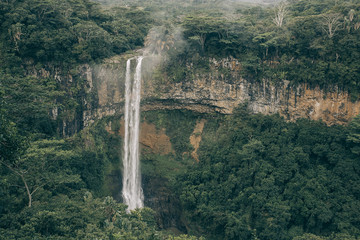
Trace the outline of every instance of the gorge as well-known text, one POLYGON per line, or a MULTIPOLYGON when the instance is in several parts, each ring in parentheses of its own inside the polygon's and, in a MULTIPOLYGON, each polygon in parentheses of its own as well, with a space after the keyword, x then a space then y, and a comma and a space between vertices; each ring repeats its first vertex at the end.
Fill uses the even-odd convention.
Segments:
POLYGON ((93 239, 116 240, 124 239, 155 240, 359 240, 360 229, 360 2, 353 0, 287 0, 283 1, 211 0, 152 1, 136 0, 9 0, 0 2, 0 239, 93 239))

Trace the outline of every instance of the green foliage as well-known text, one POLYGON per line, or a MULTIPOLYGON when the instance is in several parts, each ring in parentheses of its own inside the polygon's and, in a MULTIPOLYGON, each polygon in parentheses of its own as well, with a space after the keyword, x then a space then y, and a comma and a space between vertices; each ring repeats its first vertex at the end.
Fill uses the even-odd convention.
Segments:
MULTIPOLYGON (((0 215, 6 213, 10 212, 12 209, 17 207, 16 205, 22 203, 18 203, 22 200, 16 200, 14 201, 11 197, 11 193, 7 177, 1 177, 8 175, 10 170, 5 166, 10 162, 16 161, 23 153, 26 148, 27 144, 27 139, 23 137, 19 134, 15 124, 7 119, 5 118, 4 110, 0 108, 0 177, 0 215)), ((1 95, 1 89, 0 91, 0 97, 1 95)))
MULTIPOLYGON (((41 140, 32 143, 25 153, 17 158, 7 159, 2 160, 1 163, 8 168, 9 172, 3 179, 5 184, 4 187, 21 186, 17 193, 21 192, 20 189, 23 189, 23 195, 27 197, 28 206, 31 207, 33 203, 36 199, 35 196, 48 197, 50 193, 55 194, 65 192, 72 188, 75 188, 81 181, 79 176, 72 173, 69 163, 75 156, 74 151, 64 150, 64 141, 60 140, 41 140)), ((14 194, 13 198, 18 198, 20 197, 14 194)))
POLYGON ((143 44, 143 40, 151 23, 148 12, 138 9, 118 8, 108 11, 101 9, 98 4, 87 0, 66 1, 50 0, 44 1, 26 1, 16 2, 12 1, 2 2, 2 8, 5 12, 5 18, 1 25, 0 39, 6 48, 2 49, 2 53, 7 53, 8 57, 16 56, 29 62, 46 64, 52 62, 61 65, 94 61, 117 54, 121 53, 127 50, 132 49, 143 44))
POLYGON ((185 152, 189 152, 193 149, 189 141, 190 136, 194 129, 198 114, 188 111, 175 111, 159 111, 147 112, 143 113, 144 118, 151 123, 155 124, 156 127, 160 129, 165 128, 167 137, 168 135, 169 137, 177 156, 181 156, 185 152))
POLYGON ((350 126, 350 131, 347 137, 347 140, 353 145, 352 150, 354 153, 359 155, 360 153, 360 115, 355 116, 353 119, 350 123, 349 128, 350 126))
MULTIPOLYGON (((242 67, 242 75, 249 79, 261 79, 266 78, 275 81, 288 80, 294 83, 307 83, 311 86, 320 86, 326 89, 336 86, 349 91, 356 101, 359 90, 359 72, 357 71, 359 47, 357 43, 360 42, 359 3, 355 1, 324 1, 320 0, 312 1, 301 0, 303 1, 291 1, 286 5, 283 25, 277 27, 274 18, 277 8, 246 7, 234 5, 238 12, 228 17, 228 13, 221 9, 217 10, 209 9, 198 11, 194 11, 186 16, 181 22, 184 29, 184 36, 190 46, 189 50, 185 52, 185 58, 190 62, 193 55, 199 54, 205 57, 213 57, 220 58, 232 56, 240 60, 242 67)), ((179 65, 178 60, 174 58, 175 65, 179 65)), ((189 79, 183 73, 183 79, 189 79)), ((181 67, 186 65, 191 63, 185 63, 181 67)))
POLYGON ((155 125, 157 129, 164 129, 166 134, 169 138, 172 146, 173 152, 165 154, 161 153, 153 153, 144 149, 141 156, 141 170, 143 175, 147 178, 155 178, 160 177, 170 182, 176 181, 176 176, 185 171, 186 167, 194 164, 194 160, 190 154, 193 150, 193 148, 189 140, 194 128, 199 115, 189 111, 172 110, 174 111, 154 111, 141 113, 142 115, 147 122, 155 125))
POLYGON ((2 225, 6 223, 9 225, 7 229, 1 228, 0 232, 2 236, 7 236, 7 239, 26 239, 31 236, 41 239, 93 239, 97 238, 106 239, 164 239, 155 236, 159 235, 155 229, 155 224, 153 216, 154 212, 150 209, 146 208, 128 213, 125 212, 125 205, 117 203, 110 197, 102 199, 93 198, 90 192, 78 191, 80 192, 73 192, 71 196, 61 195, 53 197, 48 201, 23 210, 19 213, 2 220, 2 225))
MULTIPOLYGON (((85 83, 72 70, 79 64, 93 62, 142 46, 149 29, 155 21, 149 13, 158 14, 155 10, 168 11, 156 21, 168 27, 161 28, 165 43, 160 42, 157 52, 163 53, 162 48, 170 48, 166 55, 171 59, 160 68, 166 72, 164 79, 176 82, 188 81, 210 71, 209 58, 235 57, 241 64, 241 76, 251 79, 289 80, 294 84, 300 83, 327 88, 334 86, 350 91, 353 100, 357 100, 359 91, 359 44, 360 30, 358 1, 307 0, 289 1, 283 25, 274 24, 275 8, 234 6, 230 15, 215 1, 183 1, 174 4, 167 1, 121 1, 132 6, 104 8, 89 0, 10 0, 0 1, 0 235, 10 239, 110 239, 198 239, 187 235, 174 236, 157 231, 153 211, 147 208, 126 213, 125 206, 116 202, 111 197, 99 198, 109 194, 109 172, 120 175, 121 137, 105 132, 105 120, 98 122, 78 135, 64 140, 53 138, 59 135, 69 135, 82 128, 81 122, 74 131, 57 127, 63 122, 76 122, 78 117, 82 117, 85 83), (182 26, 185 43, 175 41, 169 31, 174 29, 173 24, 182 26), (53 76, 60 68, 63 76, 73 75, 60 83, 46 74, 53 76), (332 26, 326 25, 328 19, 334 20, 332 26), (146 8, 133 7, 137 4, 143 4, 146 8)), ((359 116, 348 127, 327 127, 320 123, 303 120, 293 123, 286 123, 277 116, 250 115, 243 109, 238 109, 233 116, 208 116, 199 151, 200 163, 195 165, 189 154, 193 149, 188 141, 199 115, 182 111, 162 111, 144 113, 145 120, 165 129, 175 152, 167 155, 145 154, 142 158, 143 174, 147 177, 163 177, 181 200, 188 231, 206 235, 211 239, 322 239, 326 240, 353 239, 360 234, 359 122, 359 116)), ((219 72, 226 76, 231 73, 223 67, 219 72)))
MULTIPOLYGON (((112 163, 119 170, 121 142, 119 137, 111 136, 104 128, 106 121, 102 121, 78 135, 66 140, 43 140, 33 141, 27 149, 23 142, 23 138, 17 134, 15 126, 2 119, 1 126, 1 138, 0 193, 1 197, 0 220, 0 234, 8 239, 26 239, 31 236, 37 239, 142 239, 146 240, 151 239, 158 240, 173 239, 196 240, 197 238, 185 235, 177 236, 164 232, 158 231, 154 211, 148 208, 133 211, 129 213, 125 212, 126 206, 115 201, 112 197, 94 198, 90 190, 97 196, 106 195, 105 174, 109 174, 109 168, 112 163)), ((173 171, 172 167, 165 171, 173 171)))
POLYGON ((3 109, 0 109, 0 160, 3 161, 11 161, 18 158, 18 156, 22 153, 25 148, 26 144, 26 139, 19 134, 15 124, 7 119, 6 118, 3 109))
POLYGON ((106 173, 109 173, 113 168, 120 172, 120 159, 122 142, 119 136, 109 134, 105 129, 106 120, 102 120, 90 128, 86 129, 80 134, 69 140, 70 148, 75 148, 79 155, 79 157, 74 159, 72 165, 73 171, 80 175, 89 190, 93 191, 96 196, 110 195, 106 186, 106 173))
POLYGON ((0 6, 1 15, 0 30, 0 86, 6 90, 3 95, 6 114, 10 115, 9 119, 17 124, 20 133, 24 135, 31 133, 38 135, 35 137, 52 137, 58 135, 70 136, 82 128, 81 122, 86 83, 83 78, 79 76, 77 67, 81 64, 97 62, 105 58, 131 50, 143 45, 144 39, 153 21, 148 12, 138 8, 118 7, 110 9, 103 9, 100 5, 88 0, 67 0, 63 1, 55 0, 27 0, 23 1, 1 1, 0 6))
POLYGON ((315 236, 317 235, 311 234, 304 234, 304 235, 297 237, 293 238, 293 240, 355 240, 359 238, 356 238, 347 234, 332 234, 331 236, 327 237, 315 236))
POLYGON ((3 102, 2 104, 4 112, 8 115, 10 120, 16 123, 22 134, 37 133, 43 136, 45 135, 52 136, 56 133, 56 121, 54 121, 50 115, 51 110, 60 106, 56 103, 56 99, 63 93, 57 90, 57 85, 54 79, 47 79, 31 77, 23 77, 16 75, 2 74, 0 71, 0 86, 3 86, 3 93, 1 97, 3 102))
POLYGON ((346 141, 346 130, 342 127, 327 127, 321 123, 302 120, 295 123, 286 123, 277 116, 250 115, 240 108, 233 116, 223 117, 216 120, 208 120, 199 151, 200 163, 189 168, 186 173, 178 177, 176 188, 193 231, 207 236, 211 239, 291 239, 306 233, 314 233, 320 236, 326 236, 334 232, 358 236, 360 231, 357 224, 359 220, 357 210, 360 203, 355 185, 359 185, 359 161, 349 150, 346 141))

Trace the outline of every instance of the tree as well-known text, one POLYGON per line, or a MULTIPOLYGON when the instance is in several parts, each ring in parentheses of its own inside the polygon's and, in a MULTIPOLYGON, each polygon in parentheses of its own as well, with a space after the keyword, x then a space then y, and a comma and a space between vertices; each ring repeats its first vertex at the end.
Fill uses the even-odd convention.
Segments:
POLYGON ((206 42, 208 39, 212 34, 221 38, 221 33, 224 29, 220 27, 223 23, 222 19, 205 15, 195 16, 190 15, 192 16, 188 16, 184 19, 183 26, 185 28, 184 35, 189 39, 196 42, 200 45, 202 53, 206 52, 205 51, 205 48, 206 42))
POLYGON ((59 105, 56 102, 56 98, 62 95, 63 93, 57 90, 56 81, 55 79, 46 78, 26 77, 16 75, 2 74, 0 71, 0 83, 3 87, 4 92, 3 94, 4 102, 3 107, 7 113, 8 117, 16 124, 21 134, 32 132, 36 132, 48 135, 53 135, 55 132, 55 121, 50 114, 51 110, 59 105))
POLYGON ((63 140, 38 140, 40 141, 33 142, 23 155, 15 159, 4 159, 0 162, 5 166, 16 176, 20 178, 27 195, 28 201, 28 207, 32 207, 33 198, 35 193, 43 189, 45 186, 50 189, 54 189, 63 184, 78 183, 81 181, 79 175, 72 174, 70 169, 66 169, 68 160, 75 157, 75 153, 71 151, 61 149, 64 142, 63 140))
POLYGON ((350 131, 347 137, 347 140, 353 144, 352 151, 352 152, 356 154, 360 154, 360 115, 358 115, 354 117, 350 123, 349 127, 350 131))
POLYGON ((302 120, 295 123, 288 123, 276 116, 249 115, 243 112, 235 113, 234 116, 215 120, 217 128, 209 120, 207 124, 211 129, 204 129, 201 146, 198 152, 200 159, 199 164, 192 166, 178 180, 182 205, 188 220, 200 229, 199 233, 208 234, 211 239, 251 239, 252 235, 262 239, 292 239, 297 236, 301 239, 311 239, 312 235, 301 236, 306 233, 318 233, 313 239, 328 239, 321 236, 333 233, 347 233, 354 236, 358 235, 359 229, 356 224, 359 219, 358 208, 359 200, 357 195, 359 178, 357 171, 359 167, 358 161, 353 157, 346 144, 346 129, 340 126, 330 127, 320 123, 302 120))
POLYGON ((5 162, 12 161, 18 158, 26 148, 27 139, 19 134, 15 124, 9 120, 5 116, 9 114, 2 108, 4 105, 3 96, 3 92, 1 88, 0 92, 0 161, 5 162))
POLYGON ((322 21, 323 29, 327 34, 329 38, 332 38, 341 25, 340 18, 341 20, 341 14, 337 13, 328 13, 322 16, 322 21))
POLYGON ((294 240, 325 240, 325 238, 318 236, 317 236, 313 234, 303 234, 305 235, 295 237, 295 238, 292 239, 294 240))
POLYGON ((283 26, 284 20, 284 19, 287 15, 288 14, 287 3, 288 2, 284 1, 280 3, 275 7, 275 16, 273 20, 273 21, 276 25, 277 26, 281 28, 283 26))

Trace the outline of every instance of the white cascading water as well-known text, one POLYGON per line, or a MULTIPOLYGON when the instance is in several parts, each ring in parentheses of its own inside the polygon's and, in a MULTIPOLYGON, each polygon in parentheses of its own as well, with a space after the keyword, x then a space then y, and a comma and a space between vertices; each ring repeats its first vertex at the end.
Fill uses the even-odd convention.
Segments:
POLYGON ((141 68, 143 57, 137 57, 137 64, 133 82, 131 80, 131 59, 127 60, 125 88, 125 127, 123 165, 124 168, 123 173, 123 186, 122 193, 124 202, 128 207, 128 211, 138 208, 143 208, 143 191, 141 187, 141 177, 139 165, 139 135, 140 113, 140 101, 141 79, 141 68))

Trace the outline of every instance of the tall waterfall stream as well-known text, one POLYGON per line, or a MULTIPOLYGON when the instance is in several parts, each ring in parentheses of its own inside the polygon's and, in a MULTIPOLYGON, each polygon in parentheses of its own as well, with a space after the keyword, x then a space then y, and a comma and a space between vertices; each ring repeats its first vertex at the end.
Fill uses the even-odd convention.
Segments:
POLYGON ((128 211, 138 208, 142 208, 144 204, 143 203, 144 198, 141 186, 141 177, 139 165, 139 135, 140 113, 141 73, 141 69, 143 57, 142 56, 137 58, 137 64, 134 76, 132 82, 131 69, 131 59, 127 60, 126 72, 125 89, 125 131, 123 150, 123 186, 122 193, 124 202, 128 207, 128 211))

